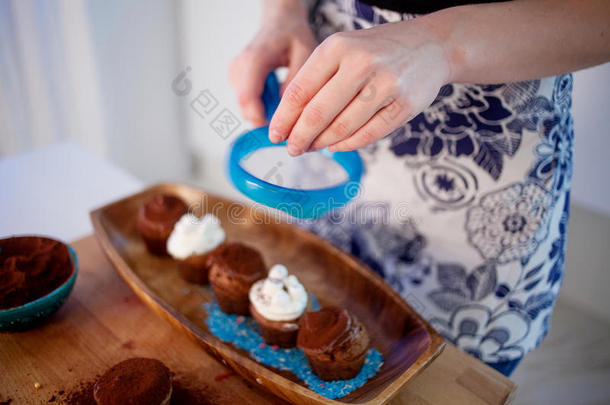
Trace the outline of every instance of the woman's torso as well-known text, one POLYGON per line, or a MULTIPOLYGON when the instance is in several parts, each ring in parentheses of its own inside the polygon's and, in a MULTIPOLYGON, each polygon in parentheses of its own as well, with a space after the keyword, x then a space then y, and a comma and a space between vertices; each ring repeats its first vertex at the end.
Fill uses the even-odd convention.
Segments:
MULTIPOLYGON (((551 313, 562 279, 572 160, 573 125, 570 112, 572 79, 571 74, 532 81, 493 85, 451 84, 443 87, 434 103, 416 118, 378 142, 359 151, 366 166, 359 197, 345 209, 305 226, 360 258, 377 271, 417 310, 450 341, 485 361, 494 362, 516 359, 539 344, 546 333, 551 313)), ((317 9, 316 29, 321 39, 335 32, 369 27, 382 23, 414 18, 415 16, 371 7, 351 0, 324 0, 317 9)))

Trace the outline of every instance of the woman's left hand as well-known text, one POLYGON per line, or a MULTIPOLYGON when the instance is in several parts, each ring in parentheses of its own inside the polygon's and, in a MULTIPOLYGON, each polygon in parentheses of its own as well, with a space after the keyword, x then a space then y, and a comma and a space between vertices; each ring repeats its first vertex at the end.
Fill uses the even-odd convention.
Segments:
POLYGON ((331 152, 354 150, 372 143, 388 134, 414 117, 430 105, 437 95, 441 86, 449 82, 451 74, 450 65, 440 40, 422 18, 415 20, 385 24, 374 28, 333 34, 318 46, 287 87, 270 125, 270 141, 280 142, 286 139, 289 153, 293 156, 328 147, 331 152))

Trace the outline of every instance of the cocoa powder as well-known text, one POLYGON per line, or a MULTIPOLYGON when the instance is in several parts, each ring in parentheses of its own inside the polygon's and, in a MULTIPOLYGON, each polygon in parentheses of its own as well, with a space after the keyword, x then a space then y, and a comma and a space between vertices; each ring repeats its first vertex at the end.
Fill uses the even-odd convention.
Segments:
POLYGON ((160 404, 167 396, 171 388, 171 377, 169 369, 158 360, 146 358, 133 358, 121 362, 109 369, 97 382, 94 389, 94 398, 100 404, 118 404, 122 403, 137 404, 160 404))
MULTIPOLYGON (((207 405, 223 403, 230 403, 230 400, 222 400, 217 393, 208 386, 199 382, 196 376, 188 372, 180 372, 176 374, 172 373, 172 386, 171 405, 207 405)), ((47 402, 52 403, 74 405, 96 405, 94 393, 96 384, 103 378, 98 375, 94 380, 85 380, 77 383, 70 389, 54 392, 47 402)), ((125 361, 116 365, 108 371, 114 369, 119 365, 124 364, 130 361, 125 361)), ((120 390, 117 390, 116 395, 120 398, 120 390)), ((129 359, 132 361, 141 359, 129 359)), ((148 404, 153 402, 141 402, 148 404)))
POLYGON ((261 255, 256 249, 241 243, 233 242, 221 245, 214 251, 210 261, 213 264, 225 267, 229 273, 233 273, 237 276, 246 277, 254 276, 260 278, 261 273, 266 275, 265 264, 261 255))
POLYGON ((219 403, 207 388, 199 386, 193 383, 187 379, 178 377, 173 382, 173 387, 170 405, 211 405, 219 403))
POLYGON ((59 403, 73 405, 96 405, 95 398, 94 400, 93 392, 95 381, 84 381, 77 384, 76 386, 64 393, 64 391, 60 391, 57 395, 58 398, 60 398, 59 403))
POLYGON ((48 238, 29 236, 27 237, 13 237, 0 240, 0 309, 5 309, 20 306, 48 294, 66 281, 72 274, 73 268, 67 247, 62 243, 48 238))

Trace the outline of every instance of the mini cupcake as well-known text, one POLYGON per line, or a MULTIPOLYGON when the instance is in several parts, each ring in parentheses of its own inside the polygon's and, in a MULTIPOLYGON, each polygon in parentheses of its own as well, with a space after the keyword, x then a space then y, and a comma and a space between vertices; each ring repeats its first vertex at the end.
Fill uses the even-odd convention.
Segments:
POLYGON ((166 247, 167 240, 173 229, 175 224, 188 209, 187 205, 180 198, 166 194, 157 194, 139 209, 137 223, 137 228, 147 247, 150 253, 162 256, 167 254, 166 247))
POLYGON ((108 370, 96 383, 94 387, 94 399, 98 405, 148 404, 153 405, 168 405, 171 399, 172 389, 171 374, 169 369, 160 361, 147 358, 131 358, 117 364, 108 370))
POLYGON ((351 379, 357 375, 362 368, 370 341, 367 331, 361 323, 351 314, 347 310, 334 307, 326 307, 317 311, 305 313, 301 318, 297 340, 297 346, 302 349, 314 373, 323 380, 327 381, 351 379))
POLYGON ((266 279, 257 281, 251 288, 249 293, 250 311, 257 323, 264 339, 267 344, 283 347, 295 347, 298 330, 298 321, 306 307, 308 298, 305 289, 294 275, 288 276, 287 270, 285 266, 278 264, 271 268, 266 279))
POLYGON ((211 255, 212 265, 210 272, 210 282, 221 310, 226 313, 244 315, 249 315, 249 301, 248 297, 251 286, 257 281, 265 277, 266 273, 264 261, 258 251, 246 245, 239 243, 227 243, 222 245, 211 255))
POLYGON ((208 284, 208 275, 211 264, 210 258, 212 257, 211 252, 225 241, 225 233, 218 218, 211 214, 204 215, 201 219, 187 213, 182 216, 175 226, 167 241, 167 251, 178 263, 179 274, 187 281, 198 284, 208 284))

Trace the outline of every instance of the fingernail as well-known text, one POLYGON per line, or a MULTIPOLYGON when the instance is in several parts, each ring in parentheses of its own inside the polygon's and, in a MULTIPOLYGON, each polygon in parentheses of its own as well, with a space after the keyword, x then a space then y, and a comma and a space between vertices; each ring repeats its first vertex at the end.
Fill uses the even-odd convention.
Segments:
POLYGON ((281 140, 281 135, 277 130, 273 129, 271 130, 270 131, 269 138, 271 142, 276 143, 280 142, 281 140))
POLYGON ((302 153, 300 149, 296 146, 292 144, 291 144, 287 146, 288 152, 291 156, 297 156, 301 154, 302 153))

